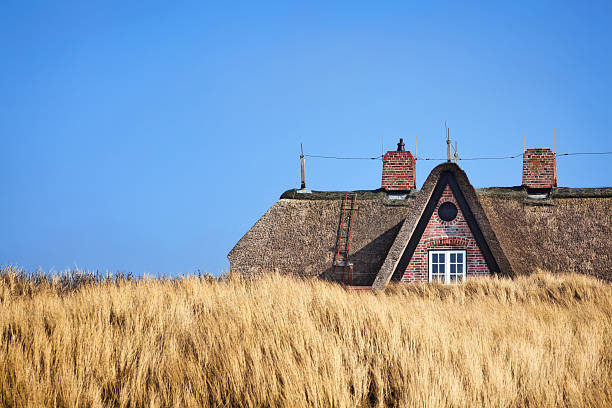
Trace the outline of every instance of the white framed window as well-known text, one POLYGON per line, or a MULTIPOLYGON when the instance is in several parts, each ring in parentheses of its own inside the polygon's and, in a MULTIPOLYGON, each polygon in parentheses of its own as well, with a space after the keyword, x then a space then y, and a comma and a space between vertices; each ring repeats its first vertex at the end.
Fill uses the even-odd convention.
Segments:
POLYGON ((439 281, 446 284, 460 282, 465 280, 466 272, 466 250, 430 250, 428 264, 429 268, 429 281, 439 281))

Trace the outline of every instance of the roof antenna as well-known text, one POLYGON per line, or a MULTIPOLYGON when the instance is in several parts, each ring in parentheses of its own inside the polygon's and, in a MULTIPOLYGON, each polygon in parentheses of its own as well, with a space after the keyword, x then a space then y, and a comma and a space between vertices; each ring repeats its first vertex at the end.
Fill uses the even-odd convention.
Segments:
POLYGON ((311 190, 306 189, 305 176, 305 157, 303 153, 303 148, 302 144, 300 144, 300 148, 301 152, 300 156, 301 174, 301 186, 300 190, 297 190, 297 193, 311 193, 311 190))
POLYGON ((446 120, 445 122, 446 134, 447 140, 446 138, 447 148, 447 162, 451 163, 451 153, 450 146, 451 146, 449 129, 446 125, 446 120))
POLYGON ((457 140, 455 143, 454 151, 455 149, 454 156, 454 163, 457 164, 458 160, 457 144, 457 140))

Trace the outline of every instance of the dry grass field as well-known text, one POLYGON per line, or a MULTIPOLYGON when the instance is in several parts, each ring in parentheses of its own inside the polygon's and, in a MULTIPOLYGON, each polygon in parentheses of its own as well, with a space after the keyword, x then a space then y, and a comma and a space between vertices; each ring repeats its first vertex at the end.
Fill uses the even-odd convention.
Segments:
POLYGON ((171 280, 145 279, 103 279, 77 275, 51 280, 22 274, 11 267, 0 270, 0 406, 128 407, 185 406, 249 407, 253 406, 324 407, 384 406, 517 407, 525 406, 612 407, 612 285, 580 275, 554 276, 542 273, 513 280, 497 279, 474 280, 458 286, 422 285, 395 286, 380 294, 352 292, 322 281, 269 276, 247 281, 234 276, 219 281, 203 277, 188 277, 171 280))

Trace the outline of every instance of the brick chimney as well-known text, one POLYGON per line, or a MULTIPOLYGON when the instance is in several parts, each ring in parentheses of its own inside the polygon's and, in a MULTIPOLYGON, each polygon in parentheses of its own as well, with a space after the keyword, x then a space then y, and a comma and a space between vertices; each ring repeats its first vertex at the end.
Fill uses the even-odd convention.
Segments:
POLYGON ((415 160, 413 156, 409 151, 405 151, 403 140, 401 138, 396 151, 388 151, 383 157, 382 188, 387 191, 405 191, 417 188, 416 187, 415 164, 415 160))
POLYGON ((532 189, 549 189, 557 186, 556 155, 548 148, 538 148, 534 149, 526 149, 523 155, 522 185, 527 188, 532 189))

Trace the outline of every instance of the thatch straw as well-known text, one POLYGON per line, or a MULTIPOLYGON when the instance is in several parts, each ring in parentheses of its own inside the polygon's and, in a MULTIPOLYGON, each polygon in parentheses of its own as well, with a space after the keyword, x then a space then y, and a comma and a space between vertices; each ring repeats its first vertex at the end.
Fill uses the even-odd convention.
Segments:
MULTIPOLYGON (((572 272, 585 273, 612 281, 612 188, 577 189, 553 188, 549 198, 542 200, 529 199, 523 187, 494 187, 475 191, 467 197, 475 210, 475 216, 498 258, 508 260, 499 265, 507 274, 528 274, 539 268, 555 273, 572 272)), ((330 277, 344 192, 315 192, 311 194, 298 194, 293 190, 288 190, 245 235, 228 254, 232 270, 249 275, 265 270, 302 276, 330 277)), ((421 191, 412 191, 405 200, 389 200, 383 191, 357 191, 359 210, 353 228, 350 259, 354 264, 354 285, 371 285, 389 252, 405 218, 418 220, 417 208, 420 201, 427 201, 421 191)), ((398 253, 401 257, 401 249, 398 245, 398 253)), ((466 177, 463 183, 469 185, 466 177)))
POLYGON ((518 274, 528 274, 539 268, 556 273, 571 272, 584 273, 604 279, 612 280, 612 198, 553 198, 550 206, 528 205, 522 198, 491 196, 483 195, 478 198, 514 271, 518 274))
MULTIPOLYGON (((332 273, 332 264, 335 251, 342 201, 338 200, 303 200, 281 199, 270 208, 236 245, 228 255, 232 270, 249 275, 256 274, 263 270, 267 270, 303 276, 318 276, 329 278, 332 273)), ((354 264, 354 285, 371 285, 408 210, 406 206, 386 206, 382 200, 357 200, 358 209, 353 226, 350 259, 354 264)))

